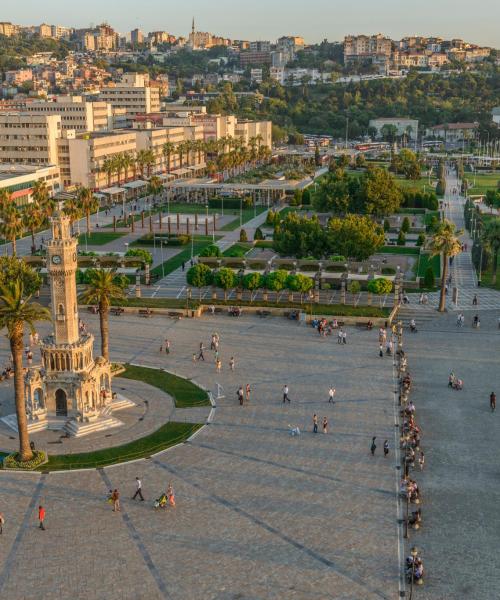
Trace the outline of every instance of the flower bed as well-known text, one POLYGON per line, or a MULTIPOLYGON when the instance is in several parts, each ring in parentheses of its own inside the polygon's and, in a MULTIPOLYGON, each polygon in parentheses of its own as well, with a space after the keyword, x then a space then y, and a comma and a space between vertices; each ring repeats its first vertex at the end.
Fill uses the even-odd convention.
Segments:
POLYGON ((8 469, 23 470, 30 471, 35 469, 47 462, 47 455, 42 451, 33 451, 33 458, 28 461, 19 461, 19 455, 17 452, 6 456, 3 461, 3 468, 8 469))

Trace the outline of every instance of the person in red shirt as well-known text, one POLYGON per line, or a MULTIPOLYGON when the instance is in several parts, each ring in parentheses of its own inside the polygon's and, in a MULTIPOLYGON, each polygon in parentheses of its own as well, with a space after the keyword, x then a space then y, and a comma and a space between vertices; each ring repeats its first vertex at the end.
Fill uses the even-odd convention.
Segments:
POLYGON ((45 530, 44 523, 46 512, 44 507, 40 505, 38 509, 38 513, 39 527, 41 530, 45 530))

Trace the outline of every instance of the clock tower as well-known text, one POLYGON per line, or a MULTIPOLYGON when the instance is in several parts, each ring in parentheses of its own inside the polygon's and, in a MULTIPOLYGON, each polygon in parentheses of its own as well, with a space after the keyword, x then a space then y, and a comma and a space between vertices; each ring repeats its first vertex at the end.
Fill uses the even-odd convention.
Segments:
POLYGON ((51 297, 55 331, 55 344, 74 344, 79 338, 79 326, 76 281, 77 259, 77 238, 71 235, 71 220, 60 211, 52 219, 52 239, 47 242, 47 265, 50 281, 51 297))

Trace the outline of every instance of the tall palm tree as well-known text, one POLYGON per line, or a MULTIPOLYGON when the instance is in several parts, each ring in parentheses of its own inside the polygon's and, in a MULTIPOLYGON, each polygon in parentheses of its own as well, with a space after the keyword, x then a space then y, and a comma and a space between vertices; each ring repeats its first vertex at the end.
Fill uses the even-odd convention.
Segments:
MULTIPOLYGON (((486 245, 492 252, 492 279, 491 284, 496 285, 498 256, 500 249, 500 217, 487 222, 483 230, 482 237, 482 243, 486 245)), ((481 273, 482 264, 479 268, 481 273)))
POLYGON ((175 145, 171 142, 167 142, 163 145, 162 150, 162 152, 166 160, 166 172, 168 173, 170 172, 171 162, 171 157, 172 155, 175 151, 175 145))
POLYGON ((24 225, 22 215, 14 201, 10 204, 7 204, 0 214, 2 221, 0 225, 0 230, 3 237, 12 243, 12 255, 15 256, 17 251, 16 240, 24 233, 24 225))
POLYGON ((50 320, 50 314, 47 309, 36 303, 31 302, 31 296, 24 295, 24 287, 21 280, 14 280, 0 286, 0 328, 6 328, 13 360, 15 401, 19 438, 19 453, 21 462, 30 460, 33 456, 29 441, 25 400, 23 361, 24 344, 23 339, 26 324, 33 334, 35 330, 35 322, 50 320))
POLYGON ((101 337, 101 354, 107 360, 109 360, 109 310, 113 299, 123 299, 125 296, 123 288, 116 283, 116 271, 113 269, 101 269, 92 270, 89 277, 89 284, 87 289, 82 296, 84 302, 91 304, 97 304, 99 308, 100 327, 101 337))
POLYGON ((33 202, 39 205, 39 206, 43 206, 47 204, 49 200, 50 196, 49 191, 47 187, 46 182, 41 180, 39 180, 34 183, 32 190, 32 194, 33 202))
POLYGON ((96 211, 99 206, 99 202, 93 192, 89 188, 83 187, 79 187, 77 194, 77 202, 81 210, 81 213, 85 214, 86 218, 86 224, 87 234, 90 235, 91 234, 90 221, 90 217, 91 213, 96 211))
POLYGON ((156 163, 156 158, 154 153, 152 149, 149 149, 145 151, 145 159, 144 159, 148 177, 150 177, 152 169, 156 163))
POLYGON ((156 200, 156 196, 162 192, 163 186, 161 179, 157 176, 152 176, 149 182, 148 187, 148 193, 152 195, 156 200))
POLYGON ((73 228, 73 224, 82 217, 82 208, 76 197, 72 197, 67 199, 64 203, 63 211, 65 215, 69 217, 72 230, 73 228))
POLYGON ((100 169, 107 174, 107 186, 111 188, 112 177, 115 172, 116 168, 116 162, 113 157, 107 157, 102 163, 100 169))
POLYGON ((124 180, 125 182, 128 178, 129 171, 132 166, 134 162, 134 160, 132 156, 129 152, 126 152, 122 154, 121 161, 122 168, 124 171, 124 180))
POLYGON ((432 256, 441 256, 443 265, 441 283, 440 301, 438 310, 443 313, 446 309, 446 287, 448 275, 448 271, 449 259, 457 255, 461 252, 461 243, 457 236, 461 235, 462 232, 457 230, 452 222, 445 220, 441 224, 431 240, 429 248, 432 256))
POLYGON ((23 219, 25 228, 30 231, 32 242, 32 252, 34 253, 36 249, 35 238, 35 233, 41 226, 45 220, 45 216, 40 206, 37 202, 32 202, 26 206, 23 212, 23 219))
POLYGON ((136 159, 140 174, 142 180, 143 178, 144 180, 144 176, 147 159, 147 151, 143 149, 142 149, 138 151, 136 159))

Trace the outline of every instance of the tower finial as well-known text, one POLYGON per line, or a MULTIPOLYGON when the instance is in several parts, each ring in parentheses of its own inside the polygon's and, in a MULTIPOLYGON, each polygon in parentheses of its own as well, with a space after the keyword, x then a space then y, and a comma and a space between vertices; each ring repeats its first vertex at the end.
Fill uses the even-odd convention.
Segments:
POLYGON ((195 31, 195 19, 193 15, 192 24, 192 32, 194 35, 195 31))

